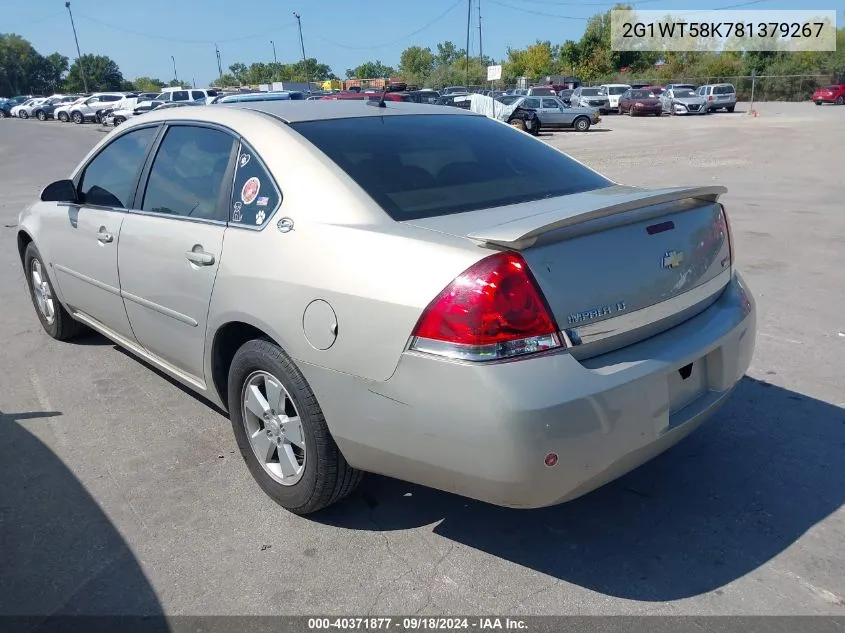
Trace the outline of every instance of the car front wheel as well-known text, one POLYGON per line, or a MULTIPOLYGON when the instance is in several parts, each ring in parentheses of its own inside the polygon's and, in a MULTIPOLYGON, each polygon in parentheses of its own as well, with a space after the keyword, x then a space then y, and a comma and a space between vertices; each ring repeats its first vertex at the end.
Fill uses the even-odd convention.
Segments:
POLYGON ((363 474, 348 465, 331 435, 320 407, 313 392, 292 360, 280 347, 268 340, 257 339, 246 343, 235 353, 228 375, 228 408, 237 444, 251 474, 263 491, 281 506, 293 513, 303 515, 314 513, 348 496, 361 481, 363 474))
POLYGON ((73 319, 56 298, 55 292, 46 272, 46 268, 34 243, 30 243, 25 250, 24 261, 26 275, 32 301, 43 328, 52 338, 59 340, 68 340, 76 336, 86 329, 84 325, 73 319))
POLYGON ((62 112, 58 114, 58 119, 62 122, 68 122, 69 119, 67 114, 63 112, 62 112))
POLYGON ((841 105, 845 104, 845 96, 840 95, 840 96, 837 97, 835 101, 836 105, 841 105))
POLYGON ((39 121, 45 121, 46 119, 46 113, 42 111, 38 111, 37 113, 37 117, 39 121))
POLYGON ((27 112, 22 110, 21 110, 18 115, 20 119, 27 119, 29 116, 27 112))
POLYGON ((72 113, 71 118, 75 124, 79 124, 83 123, 84 119, 83 114, 82 116, 81 112, 75 111, 77 112, 72 113))
POLYGON ((585 132, 589 130, 590 126, 590 120, 586 117, 580 117, 574 121, 573 126, 575 130, 581 132, 585 132))

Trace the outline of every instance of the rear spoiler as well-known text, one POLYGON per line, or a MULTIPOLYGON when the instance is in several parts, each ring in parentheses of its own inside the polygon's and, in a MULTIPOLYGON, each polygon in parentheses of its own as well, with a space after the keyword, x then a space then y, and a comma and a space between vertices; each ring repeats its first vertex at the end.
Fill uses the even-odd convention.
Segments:
POLYGON ((530 247, 536 240, 542 234, 573 225, 618 214, 645 207, 683 200, 696 199, 708 202, 716 202, 721 195, 728 191, 722 186, 683 187, 652 190, 648 190, 617 186, 602 190, 562 198, 561 208, 508 221, 469 233, 466 237, 486 244, 503 246, 519 250, 530 247), (606 205, 596 205, 606 191, 609 203, 606 205))

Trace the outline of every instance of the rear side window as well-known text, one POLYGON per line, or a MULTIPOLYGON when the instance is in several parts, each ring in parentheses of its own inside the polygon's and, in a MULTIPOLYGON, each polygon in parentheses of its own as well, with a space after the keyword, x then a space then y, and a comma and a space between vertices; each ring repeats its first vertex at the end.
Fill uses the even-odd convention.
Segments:
POLYGON ((224 132, 208 128, 188 126, 174 126, 168 130, 156 154, 149 177, 143 199, 142 210, 152 212, 200 219, 226 221, 226 203, 221 197, 224 190, 234 139, 224 132))
POLYGON ((290 125, 348 173, 393 219, 398 221, 440 216, 561 196, 611 186, 611 182, 546 144, 501 123, 482 116, 446 115, 403 115, 301 122, 290 125))
POLYGON ((282 197, 274 182, 265 167, 250 147, 242 143, 240 149, 237 162, 230 213, 230 221, 234 224, 255 228, 259 228, 265 225, 278 207, 282 197))
POLYGON ((733 94, 735 91, 733 86, 718 86, 713 89, 714 94, 733 94))
POLYGON ((204 99, 205 95, 202 91, 198 91, 194 90, 195 91, 191 91, 191 98, 194 100, 204 99))
POLYGON ((171 101, 185 101, 189 100, 188 91, 172 91, 171 101))
POLYGON ((157 129, 152 127, 138 129, 120 136, 99 153, 86 167, 78 188, 82 195, 83 204, 122 208, 126 208, 133 193, 136 178, 151 142, 156 135, 157 129))

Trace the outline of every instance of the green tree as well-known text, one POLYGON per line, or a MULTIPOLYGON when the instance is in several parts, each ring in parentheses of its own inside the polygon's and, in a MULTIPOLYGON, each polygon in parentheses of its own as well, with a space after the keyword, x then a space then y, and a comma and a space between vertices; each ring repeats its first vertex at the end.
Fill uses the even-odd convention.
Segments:
POLYGON ((378 78, 387 78, 396 74, 395 69, 382 63, 379 59, 375 62, 371 61, 366 62, 354 68, 347 69, 346 74, 347 78, 369 79, 378 78))
POLYGON ((423 84, 428 79, 435 67, 435 58, 430 48, 424 48, 417 46, 411 46, 403 51, 400 57, 399 73, 407 82, 415 84, 423 84))
POLYGON ((84 65, 84 70, 88 91, 93 92, 98 91, 121 90, 124 79, 117 64, 107 56, 88 54, 77 60, 71 65, 65 83, 66 89, 71 92, 78 92, 84 89, 80 64, 84 65))
POLYGON ((165 83, 159 79, 143 76, 135 79, 134 82, 135 89, 141 92, 159 92, 165 85, 165 83))
POLYGON ((29 41, 15 34, 0 34, 0 95, 11 96, 22 93, 50 94, 59 88, 62 76, 68 69, 68 59, 57 53, 44 57, 36 51, 29 41))

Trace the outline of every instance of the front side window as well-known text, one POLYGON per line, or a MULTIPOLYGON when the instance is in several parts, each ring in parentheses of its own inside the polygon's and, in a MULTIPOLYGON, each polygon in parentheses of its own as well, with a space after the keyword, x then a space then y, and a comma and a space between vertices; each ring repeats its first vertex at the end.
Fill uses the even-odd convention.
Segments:
POLYGON ((392 218, 398 221, 441 216, 562 196, 607 187, 611 182, 550 146, 483 116, 441 115, 404 115, 385 117, 368 117, 291 123, 291 127, 303 136, 344 170, 392 218))
POLYGON ((136 178, 151 143, 157 132, 157 128, 151 127, 134 130, 119 137, 108 145, 87 166, 80 181, 78 189, 81 195, 81 200, 84 204, 122 208, 127 208, 134 190, 136 178))
POLYGON ((185 101, 189 100, 188 91, 181 90, 183 91, 174 91, 172 94, 172 101, 185 101))
POLYGON ((250 147, 242 143, 237 160, 230 214, 230 221, 234 224, 259 228, 265 225, 278 207, 282 197, 275 184, 266 169, 250 147))
POLYGON ((224 132, 209 128, 179 125, 169 128, 156 154, 145 190, 141 207, 144 211, 199 219, 225 221, 225 204, 221 197, 225 190, 225 183, 232 151, 233 138, 224 132))
POLYGON ((560 106, 556 100, 552 98, 545 98, 542 100, 543 108, 554 109, 559 109, 560 106))
POLYGON ((196 91, 191 91, 191 98, 194 100, 204 99, 205 95, 202 91, 198 91, 194 90, 196 91))
POLYGON ((541 107, 541 102, 539 98, 533 98, 529 97, 524 100, 522 105, 527 108, 538 109, 541 107))

